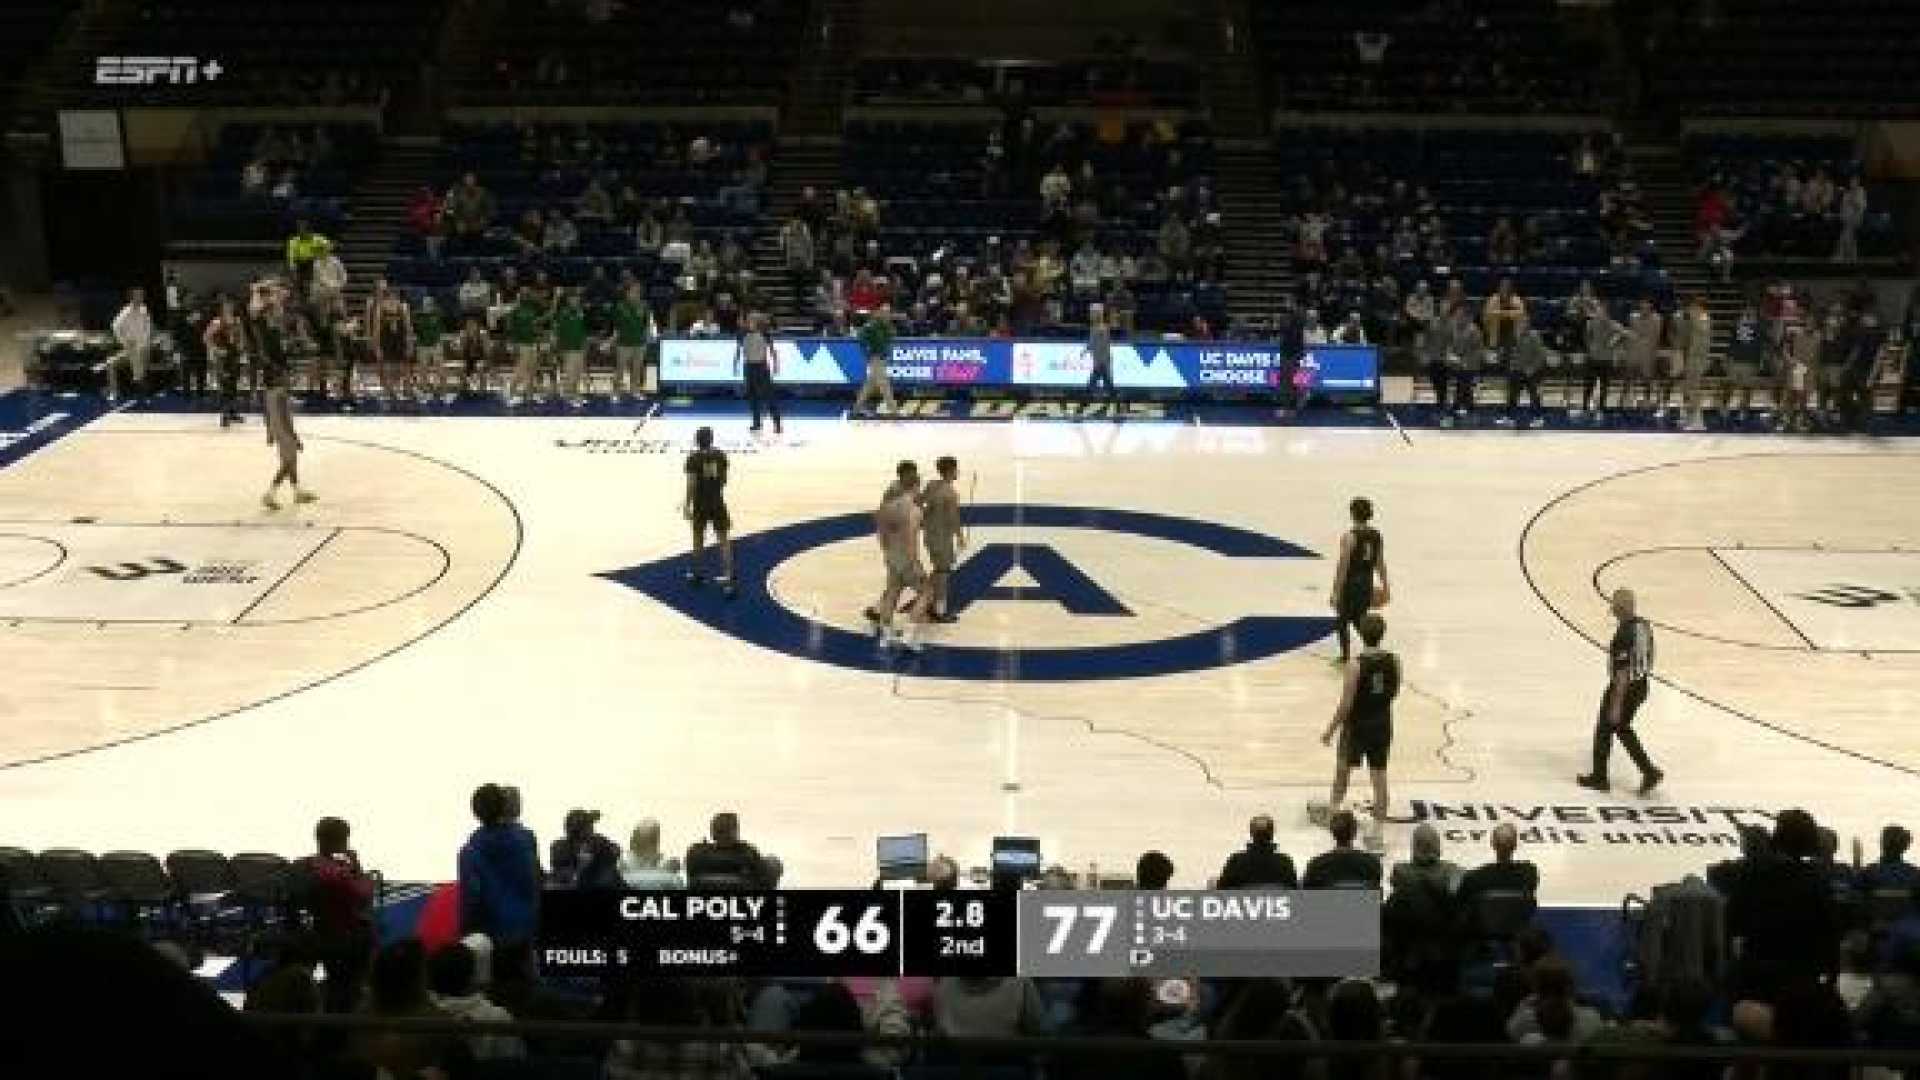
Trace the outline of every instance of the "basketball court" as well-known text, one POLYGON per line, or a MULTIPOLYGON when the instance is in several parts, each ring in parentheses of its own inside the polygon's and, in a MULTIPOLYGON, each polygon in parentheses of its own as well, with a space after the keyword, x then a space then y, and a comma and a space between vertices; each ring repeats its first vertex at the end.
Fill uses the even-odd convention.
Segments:
POLYGON ((1180 885, 1203 886, 1259 810, 1275 813, 1297 860, 1325 846, 1303 815, 1330 777, 1330 752, 1317 741, 1340 692, 1326 595, 1350 496, 1374 499, 1394 585, 1388 639, 1407 669, 1396 718, 1390 858, 1403 858, 1412 820, 1434 820, 1456 862, 1481 862, 1492 823, 1520 825, 1550 903, 1603 905, 1733 853, 1734 828, 1797 804, 1866 841, 1920 798, 1920 448, 1907 441, 1624 434, 1289 427, 1141 420, 848 423, 832 414, 791 419, 782 438, 751 439, 743 416, 673 406, 655 417, 301 416, 304 477, 322 501, 269 513, 257 501, 273 466, 258 420, 225 432, 207 415, 127 411, 97 418, 0 469, 0 627, 10 664, 0 691, 0 800, 19 845, 303 851, 315 817, 349 817, 362 858, 396 880, 450 877, 477 782, 515 783, 543 840, 572 806, 596 808, 617 840, 641 817, 659 817, 671 848, 695 839, 714 809, 740 810, 749 839, 785 858, 795 886, 870 881, 876 834, 923 831, 967 868, 983 866, 994 835, 1036 834, 1047 862, 1120 875, 1149 847, 1172 855, 1180 885), (919 658, 880 651, 860 616, 882 584, 867 516, 901 457, 930 462, 957 455, 973 528, 956 585, 959 624, 929 629, 919 658), (1638 727, 1670 779, 1645 800, 1622 754, 1609 799, 1578 788, 1604 672, 1608 591, 1631 586, 1658 630, 1657 682, 1638 727), (731 456, 742 595, 686 587, 681 460, 704 422, 731 456))

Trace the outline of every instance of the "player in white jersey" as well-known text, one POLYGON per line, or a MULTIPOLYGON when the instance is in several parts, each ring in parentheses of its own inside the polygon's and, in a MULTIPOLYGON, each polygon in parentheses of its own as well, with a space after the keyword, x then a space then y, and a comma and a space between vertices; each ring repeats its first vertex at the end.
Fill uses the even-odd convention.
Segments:
POLYGON ((901 461, 896 468, 897 481, 889 487, 873 517, 885 568, 885 584, 878 602, 864 612, 885 645, 900 645, 918 652, 915 627, 927 621, 927 610, 932 594, 926 587, 926 573, 920 558, 921 509, 918 501, 920 478, 914 461, 901 461), (895 630, 894 617, 904 591, 911 588, 919 595, 908 606, 909 626, 904 634, 895 630))

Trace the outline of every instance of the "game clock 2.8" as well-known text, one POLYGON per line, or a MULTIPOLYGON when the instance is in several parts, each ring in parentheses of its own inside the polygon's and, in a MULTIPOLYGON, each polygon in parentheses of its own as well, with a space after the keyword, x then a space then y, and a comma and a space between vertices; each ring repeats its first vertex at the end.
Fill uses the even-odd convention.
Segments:
POLYGON ((901 894, 904 902, 903 921, 904 970, 917 974, 951 977, 1012 975, 1015 971, 1017 956, 1017 893, 998 891, 911 890, 901 894))

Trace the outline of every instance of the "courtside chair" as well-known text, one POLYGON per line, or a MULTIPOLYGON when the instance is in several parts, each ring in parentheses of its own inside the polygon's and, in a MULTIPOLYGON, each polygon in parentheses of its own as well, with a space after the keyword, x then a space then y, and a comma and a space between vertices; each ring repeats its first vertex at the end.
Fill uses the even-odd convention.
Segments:
POLYGON ((226 857, 222 853, 201 849, 183 849, 167 854, 165 865, 175 884, 188 928, 195 940, 204 946, 219 939, 223 918, 229 912, 228 899, 234 888, 233 873, 226 857))
POLYGON ((0 893, 23 925, 35 925, 57 910, 57 900, 53 888, 45 881, 33 852, 14 847, 0 847, 0 893))
POLYGON ((56 902, 63 912, 82 921, 99 921, 104 915, 103 909, 111 897, 111 891, 99 868, 98 860, 91 853, 75 849, 58 848, 45 851, 38 856, 37 863, 44 880, 52 889, 56 902))
POLYGON ((100 873, 108 888, 110 901, 124 912, 129 922, 135 926, 172 925, 178 913, 179 896, 174 884, 158 859, 146 852, 114 851, 103 854, 99 859, 100 873))

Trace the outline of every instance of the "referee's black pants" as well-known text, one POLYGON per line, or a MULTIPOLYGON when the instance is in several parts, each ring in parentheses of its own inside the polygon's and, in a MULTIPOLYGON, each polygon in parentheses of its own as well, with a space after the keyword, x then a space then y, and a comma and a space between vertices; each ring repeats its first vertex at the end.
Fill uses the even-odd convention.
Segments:
POLYGON ((782 428, 782 420, 770 367, 764 364, 746 364, 744 368, 746 393, 751 409, 753 430, 759 430, 762 425, 762 413, 763 407, 770 415, 777 432, 782 428))
POLYGON ((1088 397, 1092 398, 1097 389, 1104 386, 1106 399, 1110 402, 1117 402, 1117 392, 1110 362, 1106 363, 1095 362, 1091 367, 1086 390, 1088 397))
POLYGON ((1609 725, 1616 685, 1610 681, 1602 700, 1593 735, 1591 776, 1604 781, 1608 776, 1608 764, 1613 742, 1616 737, 1645 778, 1658 771, 1648 756, 1632 727, 1637 710, 1647 697, 1648 685, 1646 679, 1628 683, 1624 691, 1625 697, 1621 704, 1619 726, 1609 725))

